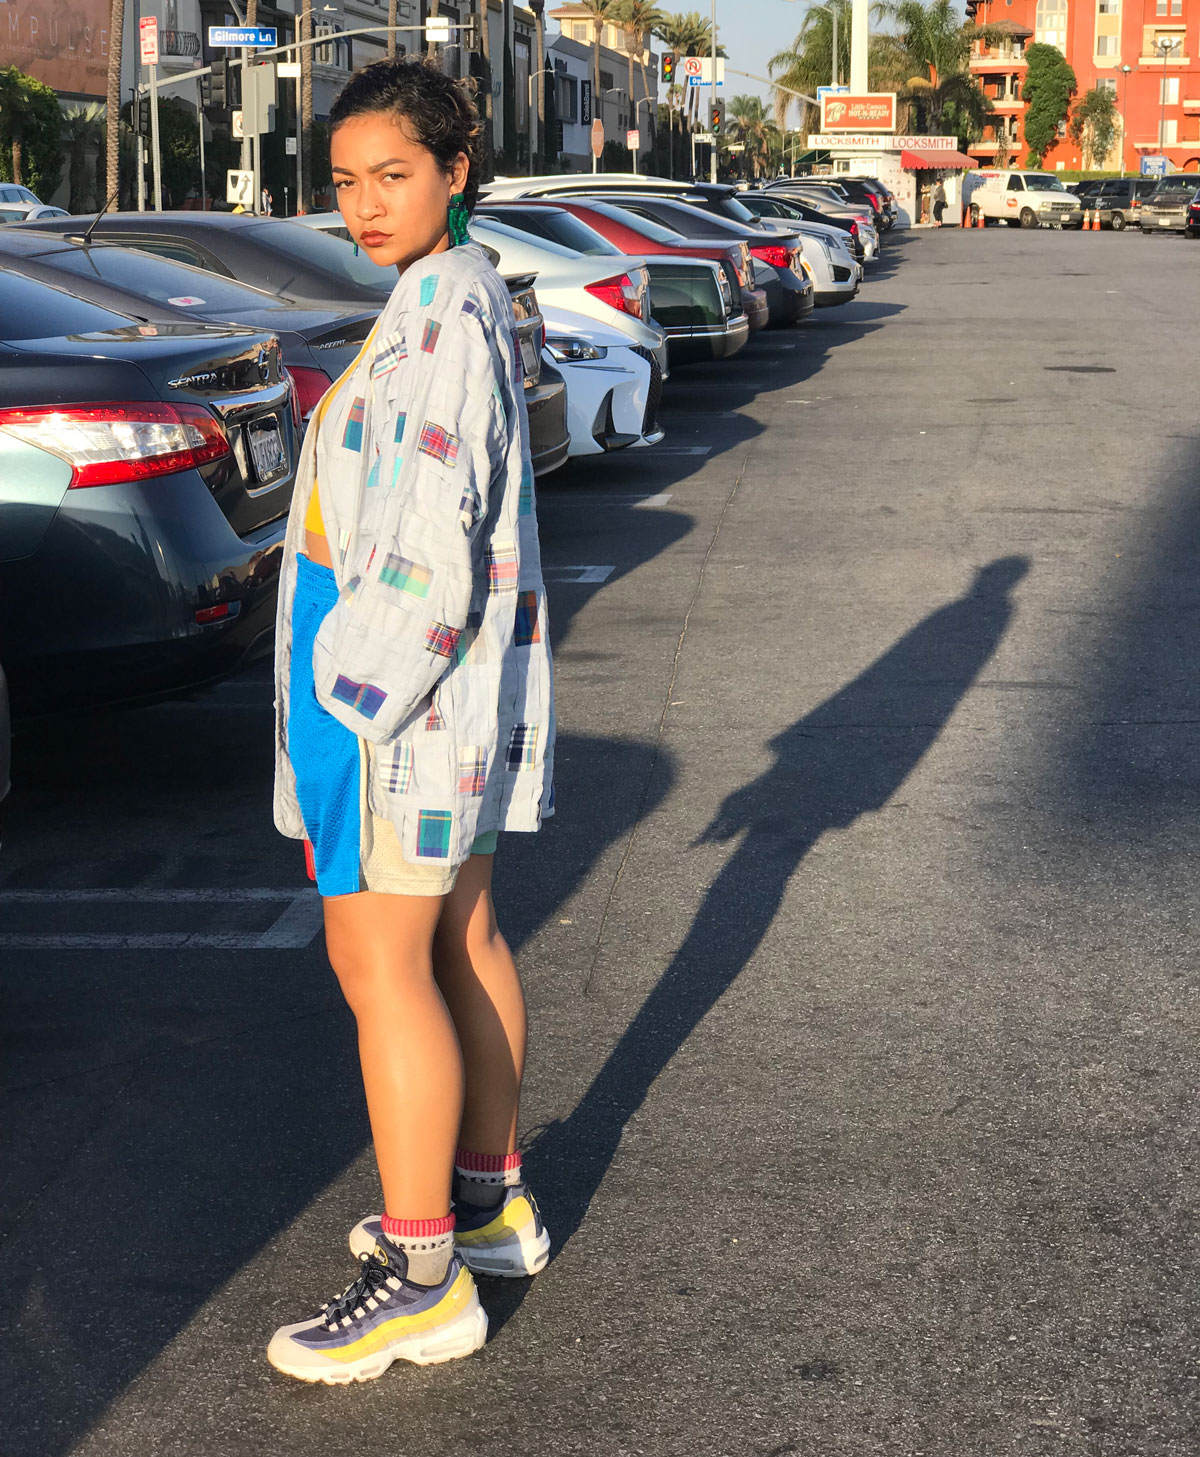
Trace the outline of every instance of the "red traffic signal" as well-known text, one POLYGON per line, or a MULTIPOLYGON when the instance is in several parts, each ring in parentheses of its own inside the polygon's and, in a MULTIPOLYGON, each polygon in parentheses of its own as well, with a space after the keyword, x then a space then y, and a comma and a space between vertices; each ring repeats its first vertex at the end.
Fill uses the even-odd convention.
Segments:
POLYGON ((675 65, 675 58, 673 54, 668 52, 663 54, 661 61, 661 79, 664 84, 672 84, 675 65))
POLYGON ((723 103, 714 99, 710 104, 710 129, 715 138, 720 135, 723 119, 723 103))

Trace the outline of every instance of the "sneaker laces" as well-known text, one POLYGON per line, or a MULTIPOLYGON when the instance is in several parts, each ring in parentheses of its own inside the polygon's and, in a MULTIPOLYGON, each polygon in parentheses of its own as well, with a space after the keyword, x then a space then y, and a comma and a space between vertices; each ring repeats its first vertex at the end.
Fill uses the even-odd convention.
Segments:
POLYGON ((365 1312, 366 1301, 377 1299, 384 1287, 389 1287, 388 1293, 380 1298, 387 1299, 392 1289, 400 1288, 400 1282, 391 1270, 377 1259, 373 1253, 365 1252, 359 1256, 362 1267, 361 1273, 336 1299, 322 1306, 321 1313, 331 1329, 348 1319, 359 1319, 365 1312))

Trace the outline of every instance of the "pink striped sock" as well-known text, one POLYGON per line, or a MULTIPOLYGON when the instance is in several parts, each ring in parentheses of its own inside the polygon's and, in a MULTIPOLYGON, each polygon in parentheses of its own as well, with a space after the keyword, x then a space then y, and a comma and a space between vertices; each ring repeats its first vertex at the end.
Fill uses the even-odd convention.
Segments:
POLYGON ((455 1226, 455 1217, 453 1213, 438 1219, 410 1220, 396 1219, 385 1213, 381 1217, 381 1222, 384 1233, 393 1241, 422 1241, 434 1239, 451 1234, 455 1226))
POLYGON ((447 1276, 454 1250, 455 1215, 451 1214, 439 1219, 407 1220, 394 1218, 385 1213, 381 1217, 383 1233, 388 1244, 404 1254, 404 1277, 418 1285, 431 1286, 440 1284, 447 1276))
POLYGON ((456 1196, 477 1207, 492 1207, 501 1203, 506 1189, 522 1183, 522 1161, 520 1152, 504 1155, 480 1153, 459 1148, 455 1156, 455 1182, 456 1196))

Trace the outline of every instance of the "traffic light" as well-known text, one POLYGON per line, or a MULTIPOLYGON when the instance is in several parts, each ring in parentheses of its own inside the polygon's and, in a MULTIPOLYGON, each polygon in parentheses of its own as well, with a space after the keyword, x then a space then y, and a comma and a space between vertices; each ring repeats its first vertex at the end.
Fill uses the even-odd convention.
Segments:
POLYGON ((137 104, 137 123, 135 129, 137 133, 145 135, 151 132, 151 105, 150 96, 146 94, 138 97, 137 104))
POLYGON ((480 34, 479 17, 473 13, 468 15, 465 24, 465 29, 461 34, 461 42, 468 51, 478 51, 480 47, 480 34))
POLYGON ((216 108, 226 109, 228 105, 228 63, 224 60, 213 60, 211 70, 211 105, 216 108))
POLYGON ((673 78, 675 65, 675 58, 672 53, 668 52, 663 54, 661 61, 661 79, 663 83, 669 85, 673 82, 673 78))
POLYGON ((723 102, 714 99, 710 104, 710 130, 715 139, 720 135, 723 119, 723 102))

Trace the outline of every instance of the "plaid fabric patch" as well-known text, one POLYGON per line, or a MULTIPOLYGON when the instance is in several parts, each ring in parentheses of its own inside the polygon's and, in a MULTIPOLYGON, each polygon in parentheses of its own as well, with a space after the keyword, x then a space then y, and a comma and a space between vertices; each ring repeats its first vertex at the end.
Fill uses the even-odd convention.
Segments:
POLYGON ((406 423, 406 412, 400 412, 397 417, 394 435, 394 443, 400 444, 402 441, 406 423))
POLYGON ((518 500, 519 516, 526 516, 532 513, 534 508, 534 474, 530 460, 524 460, 522 466, 522 474, 518 500))
POLYGON ((439 622, 433 622, 426 633, 425 645, 426 649, 436 655, 448 658, 453 656, 462 631, 439 622))
POLYGON ((386 585, 423 600, 428 594, 433 574, 429 568, 399 554, 389 553, 380 574, 380 580, 386 585))
POLYGON ((480 641, 480 635, 482 624, 482 613, 468 613, 466 626, 460 637, 453 661, 456 667, 469 660, 479 662, 484 660, 484 655, 480 641))
POLYGON ((472 296, 468 296, 464 301, 462 305, 462 312, 471 316, 482 322, 485 316, 483 309, 477 300, 472 296))
POLYGON ((380 475, 380 461, 378 453, 371 466, 366 483, 367 490, 378 486, 380 475))
POLYGON ((517 547, 515 541, 493 541, 486 551, 489 592, 495 594, 505 594, 516 590, 518 579, 518 570, 517 547))
POLYGON ((344 448, 357 452, 361 451, 365 413, 365 397, 356 397, 351 406, 346 422, 342 444, 344 448))
POLYGON ((418 450, 448 465, 453 465, 456 461, 459 444, 458 437, 430 421, 426 421, 422 429, 418 443, 418 450))
POLYGON ((481 517, 483 513, 479 494, 473 484, 468 483, 460 500, 459 519, 464 529, 469 531, 481 517))
POLYGON ((386 692, 368 683, 359 683, 340 674, 334 684, 333 697, 351 707, 367 719, 373 719, 387 698, 386 692))
POLYGON ((519 723, 514 726, 511 732, 507 752, 507 766, 509 770, 518 771, 534 767, 539 733, 537 725, 519 723))
POLYGON ((540 632, 538 595, 536 591, 526 591, 519 594, 517 601, 514 632, 514 646, 528 646, 541 641, 540 632))
POLYGON ((421 344, 422 351, 430 354, 434 353, 441 330, 441 323, 435 320, 429 320, 426 325, 421 344))
POLYGON ((431 698, 429 711, 426 717, 424 728, 426 732, 435 732, 444 730, 445 724, 439 710, 436 690, 431 698))
POLYGON ((392 372, 408 356, 406 337, 401 335, 383 347, 378 347, 371 369, 371 379, 377 379, 392 372))
POLYGON ((458 789, 459 795, 478 796, 484 793, 487 772, 488 754, 486 748, 466 748, 460 750, 458 789))
POLYGON ((411 788, 413 776, 414 754, 412 743, 406 741, 399 741, 393 747, 392 754, 385 779, 385 786, 390 793, 400 795, 407 794, 411 788))
POLYGON ((439 279, 437 275, 430 275, 421 278, 419 302, 422 308, 432 304, 436 295, 439 279))
POLYGON ((420 810, 418 816, 416 853, 419 858, 448 859, 452 822, 452 814, 448 811, 420 810))

